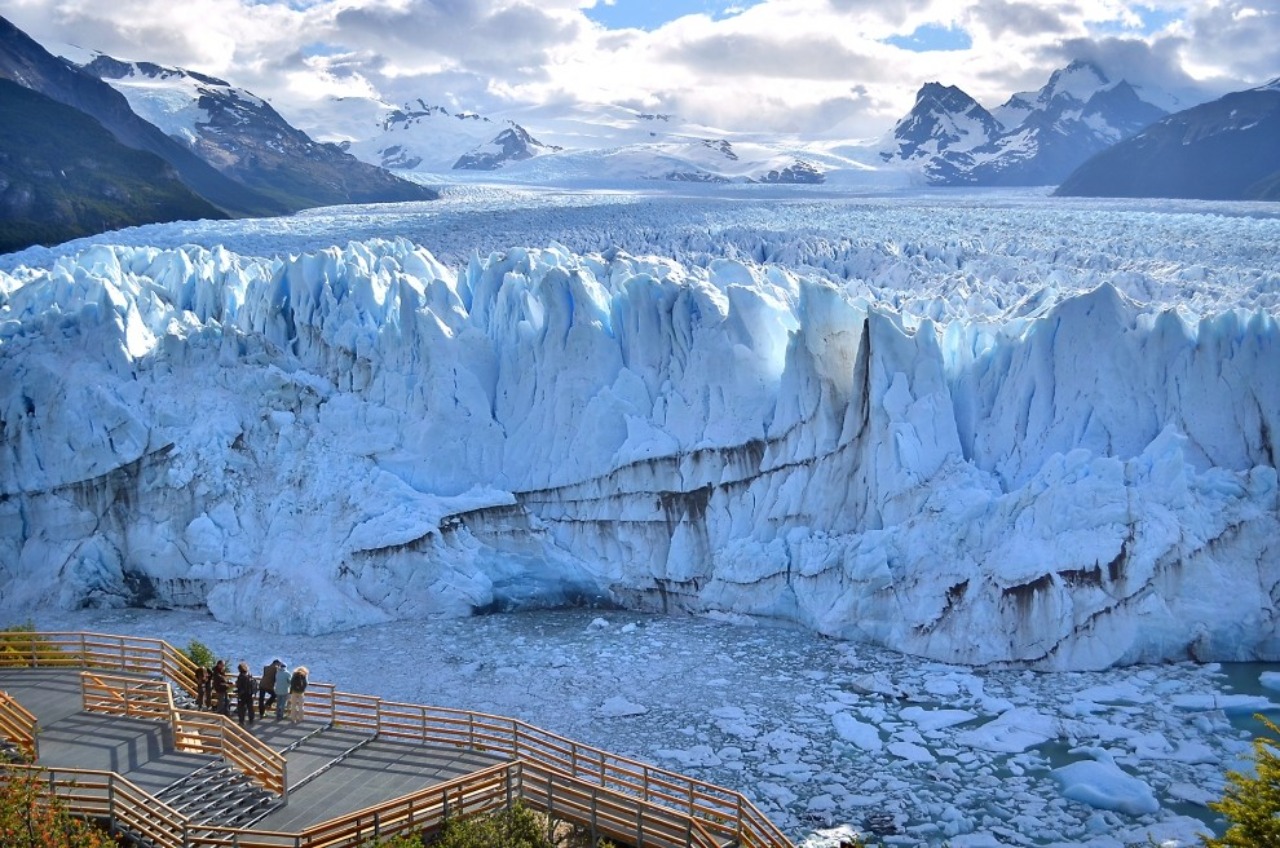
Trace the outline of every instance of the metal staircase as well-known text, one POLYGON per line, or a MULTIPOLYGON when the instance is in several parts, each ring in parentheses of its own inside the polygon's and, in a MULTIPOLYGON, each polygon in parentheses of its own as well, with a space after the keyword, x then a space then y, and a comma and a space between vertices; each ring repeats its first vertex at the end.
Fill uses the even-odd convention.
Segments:
POLYGON ((235 827, 246 827, 285 803, 282 799, 255 784, 247 777, 221 761, 213 761, 175 782, 158 793, 156 797, 187 817, 195 824, 212 824, 235 827))

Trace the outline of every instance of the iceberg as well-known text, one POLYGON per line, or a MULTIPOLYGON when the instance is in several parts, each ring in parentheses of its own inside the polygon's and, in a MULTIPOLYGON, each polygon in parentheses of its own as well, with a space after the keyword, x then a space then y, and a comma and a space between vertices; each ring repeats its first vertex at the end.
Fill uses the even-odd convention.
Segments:
POLYGON ((1081 669, 1150 661, 1278 659, 1277 476, 1280 382, 1276 317, 1262 306, 1202 313, 1139 302, 1110 281, 1079 291, 1064 286, 1000 307, 979 298, 975 311, 903 309, 900 294, 741 257, 700 263, 552 246, 479 254, 455 270, 407 239, 369 239, 288 256, 256 257, 221 248, 100 245, 0 274, 0 609, 142 606, 207 608, 222 620, 284 633, 319 633, 406 618, 585 603, 777 620, 946 662, 1081 669))

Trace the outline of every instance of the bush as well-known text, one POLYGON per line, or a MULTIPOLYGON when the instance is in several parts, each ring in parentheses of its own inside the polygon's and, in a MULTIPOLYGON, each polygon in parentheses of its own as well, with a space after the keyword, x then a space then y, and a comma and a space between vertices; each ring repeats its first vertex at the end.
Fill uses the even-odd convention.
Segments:
MULTIPOLYGON (((1260 735, 1253 741, 1256 776, 1252 777, 1233 770, 1227 774, 1228 785, 1221 800, 1209 804, 1210 808, 1226 817, 1229 826, 1222 838, 1205 838, 1205 844, 1211 848, 1258 848, 1262 846, 1280 846, 1280 739, 1260 735)), ((1256 716, 1272 733, 1280 735, 1280 728, 1261 714, 1256 716)))
POLYGON ((46 639, 34 635, 37 629, 32 621, 3 628, 0 632, 0 667, 31 667, 38 665, 58 663, 46 663, 48 648, 46 639))
POLYGON ((431 843, 433 848, 553 848, 546 837, 544 822, 537 815, 518 801, 512 808, 489 815, 448 820, 435 840, 431 843))
POLYGON ((18 771, 0 770, 0 844, 8 848, 107 848, 112 844, 102 832, 71 815, 63 801, 49 794, 47 787, 37 771, 22 770, 18 771))
POLYGON ((201 642, 193 639, 182 652, 194 663, 198 666, 207 668, 212 666, 216 662, 216 658, 212 650, 207 646, 201 642))

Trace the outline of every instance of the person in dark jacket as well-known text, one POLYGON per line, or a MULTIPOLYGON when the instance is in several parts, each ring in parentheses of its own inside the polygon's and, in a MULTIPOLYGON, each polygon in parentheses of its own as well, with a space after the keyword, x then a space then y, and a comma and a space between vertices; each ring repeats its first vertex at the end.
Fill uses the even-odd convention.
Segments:
POLYGON ((204 666, 197 666, 195 672, 195 685, 196 709, 203 711, 209 707, 209 672, 204 666))
POLYGON ((276 702, 277 698, 275 690, 275 683, 278 671, 284 666, 280 659, 276 659, 271 663, 264 666, 262 675, 259 681, 258 708, 258 718, 264 718, 266 709, 276 702))
POLYGON ((247 663, 241 662, 238 666, 238 674, 235 685, 237 700, 237 720, 242 727, 253 723, 254 717, 254 699, 258 689, 257 682, 250 673, 247 663))
POLYGON ((226 669, 226 663, 222 660, 218 660, 210 673, 210 681, 211 691, 214 698, 214 708, 217 713, 230 717, 229 695, 230 686, 226 669))

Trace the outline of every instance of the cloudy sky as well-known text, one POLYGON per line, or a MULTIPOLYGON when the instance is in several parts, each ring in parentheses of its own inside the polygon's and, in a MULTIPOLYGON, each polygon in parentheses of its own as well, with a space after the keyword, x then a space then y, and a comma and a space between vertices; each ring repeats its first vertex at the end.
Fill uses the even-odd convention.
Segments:
POLYGON ((1139 84, 1216 94, 1269 81, 1280 73, 1280 2, 1271 0, 724 0, 152 0, 5 0, 3 15, 41 42, 66 42, 127 58, 202 70, 267 97, 286 118, 324 139, 322 103, 331 96, 372 96, 397 104, 413 98, 488 114, 521 104, 611 103, 648 111, 668 112, 729 130, 856 138, 879 136, 910 108, 919 85, 930 80, 959 86, 990 108, 1017 91, 1037 89, 1073 58, 1098 59, 1109 72, 1139 84))

